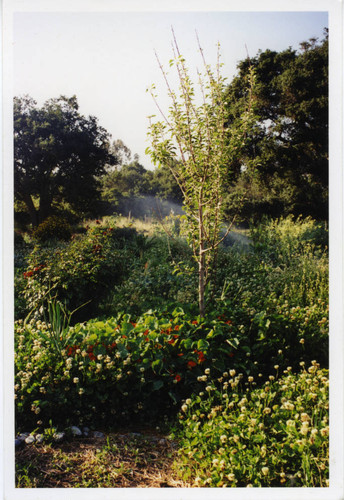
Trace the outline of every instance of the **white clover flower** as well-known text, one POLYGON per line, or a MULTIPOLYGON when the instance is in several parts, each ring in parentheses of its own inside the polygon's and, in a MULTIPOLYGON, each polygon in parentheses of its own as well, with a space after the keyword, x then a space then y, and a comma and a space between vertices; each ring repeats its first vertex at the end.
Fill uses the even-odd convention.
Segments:
POLYGON ((231 377, 234 377, 236 373, 236 370, 235 369, 231 369, 233 370, 229 370, 231 371, 229 372, 231 377))
POLYGON ((251 382, 249 383, 253 382, 254 378, 253 376, 249 376, 248 378, 248 382, 251 382))
POLYGON ((220 438, 221 443, 223 443, 227 442, 227 436, 225 435, 221 435, 220 438))
POLYGON ((67 370, 65 372, 64 370, 64 375, 65 377, 69 377, 70 372, 67 370))
POLYGON ((269 468, 267 467, 262 467, 262 470, 261 468, 263 475, 268 475, 269 471, 269 468))
POLYGON ((271 413, 271 409, 269 407, 265 407, 267 408, 264 408, 263 413, 266 414, 270 414, 271 413))
POLYGON ((309 431, 309 426, 308 422, 303 422, 300 429, 300 433, 303 435, 307 435, 307 434, 309 431))
POLYGON ((235 479, 235 474, 233 473, 229 473, 231 474, 227 474, 227 476, 226 476, 229 481, 234 481, 235 479))
POLYGON ((211 386, 207 386, 206 389, 207 392, 209 392, 213 389, 212 388, 211 386))
POLYGON ((189 398, 184 402, 188 405, 192 404, 191 403, 191 399, 189 398))
POLYGON ((202 481, 200 477, 196 477, 194 481, 194 483, 196 486, 200 486, 199 485, 202 481))
POLYGON ((84 393, 84 389, 82 388, 80 388, 78 392, 80 396, 81 395, 84 393))
POLYGON ((212 465, 216 467, 217 466, 219 465, 219 460, 215 458, 215 459, 212 460, 212 465))
POLYGON ((300 417, 302 422, 307 422, 311 419, 310 418, 307 413, 301 413, 300 417))
POLYGON ((34 411, 37 416, 40 412, 41 410, 38 406, 34 411))
POLYGON ((283 403, 281 407, 283 409, 292 411, 290 410, 293 410, 295 408, 294 404, 293 404, 288 401, 287 401, 283 403))
POLYGON ((206 368, 204 372, 207 376, 208 375, 210 374, 210 369, 208 368, 206 368))
POLYGON ((73 377, 73 383, 75 383, 75 384, 79 383, 79 378, 75 377, 74 379, 73 377))
POLYGON ((40 389, 39 389, 41 393, 45 394, 46 392, 46 388, 44 387, 40 387, 40 389))
POLYGON ((188 408, 186 404, 182 405, 181 409, 182 409, 183 412, 186 412, 188 408))

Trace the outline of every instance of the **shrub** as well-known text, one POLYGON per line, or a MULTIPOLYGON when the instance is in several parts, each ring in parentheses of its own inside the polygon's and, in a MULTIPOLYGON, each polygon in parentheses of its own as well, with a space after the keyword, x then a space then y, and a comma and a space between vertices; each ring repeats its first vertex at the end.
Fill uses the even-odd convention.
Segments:
POLYGON ((254 249, 260 253, 263 253, 275 262, 284 261, 282 262, 287 263, 297 255, 326 249, 328 245, 328 231, 324 224, 317 222, 309 217, 303 219, 301 216, 296 219, 291 215, 287 217, 276 219, 264 218, 261 223, 251 226, 250 233, 254 249))
POLYGON ((36 246, 31 253, 28 260, 29 264, 23 275, 26 280, 26 285, 24 294, 27 302, 27 309, 36 311, 36 316, 43 318, 44 302, 49 295, 54 296, 70 310, 73 310, 88 302, 87 308, 80 309, 74 320, 84 320, 97 315, 99 311, 99 305, 113 288, 117 284, 127 275, 135 259, 135 251, 131 248, 118 249, 116 241, 112 236, 113 228, 90 228, 85 235, 76 236, 68 243, 62 242, 51 247, 36 246))
POLYGON ((329 468, 328 371, 319 369, 319 364, 313 361, 307 371, 302 362, 303 372, 294 375, 290 368, 285 369, 282 377, 278 379, 279 366, 275 366, 273 373, 261 388, 255 388, 256 383, 252 377, 247 378, 233 370, 226 372, 213 383, 211 370, 200 393, 185 401, 179 416, 180 427, 177 433, 181 446, 176 467, 185 480, 193 480, 195 486, 221 487, 245 487, 255 486, 262 487, 290 486, 307 487, 328 486, 329 468))
POLYGON ((38 418, 46 424, 51 418, 55 424, 67 424, 77 421, 95 425, 101 423, 113 426, 128 423, 131 419, 152 422, 163 415, 177 410, 179 401, 199 388, 203 369, 210 366, 219 373, 234 364, 241 366, 244 362, 248 368, 251 362, 246 356, 246 346, 235 335, 230 322, 220 319, 203 320, 186 315, 182 309, 175 309, 168 316, 149 312, 133 321, 127 314, 103 321, 93 320, 56 333, 47 323, 33 321, 25 325, 20 321, 16 323, 16 411, 17 425, 21 427, 30 423, 35 426, 38 418))
POLYGON ((53 215, 44 220, 37 228, 32 231, 32 235, 33 239, 42 242, 46 242, 52 239, 63 240, 67 241, 71 238, 72 232, 71 227, 65 219, 55 215, 53 215))

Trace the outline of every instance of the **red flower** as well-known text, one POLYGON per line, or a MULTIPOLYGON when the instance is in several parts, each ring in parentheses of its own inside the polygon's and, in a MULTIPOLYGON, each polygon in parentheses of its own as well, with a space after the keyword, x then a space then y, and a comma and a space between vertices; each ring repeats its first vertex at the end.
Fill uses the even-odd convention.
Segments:
POLYGON ((173 378, 178 382, 181 380, 181 376, 178 374, 173 378))
POLYGON ((89 354, 89 359, 92 361, 96 360, 96 356, 91 352, 89 354))
POLYGON ((125 335, 121 335, 123 336, 121 337, 126 339, 128 337, 125 335))
POLYGON ((179 325, 175 325, 174 330, 177 331, 181 328, 180 327, 179 325))
POLYGON ((184 355, 183 353, 178 353, 178 357, 180 357, 184 355))
POLYGON ((232 321, 231 320, 227 320, 226 323, 226 324, 231 325, 232 323, 232 321))
POLYGON ((191 323, 195 325, 199 323, 198 322, 197 320, 193 320, 191 323))
POLYGON ((28 278, 32 276, 33 275, 33 271, 27 271, 29 272, 24 272, 23 275, 25 278, 28 278))
POLYGON ((191 369, 196 366, 196 362, 195 362, 191 360, 189 362, 188 360, 187 366, 191 369))
POLYGON ((143 335, 147 336, 149 332, 148 328, 146 331, 145 329, 145 333, 144 331, 143 335))
POLYGON ((205 361, 205 357, 203 352, 201 351, 199 351, 195 350, 194 353, 198 355, 198 362, 201 363, 205 361))

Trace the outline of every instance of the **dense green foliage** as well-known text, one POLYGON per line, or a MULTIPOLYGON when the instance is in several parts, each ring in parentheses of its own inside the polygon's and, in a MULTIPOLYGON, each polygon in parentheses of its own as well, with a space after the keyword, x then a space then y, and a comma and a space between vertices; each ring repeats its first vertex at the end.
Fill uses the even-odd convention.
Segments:
POLYGON ((238 66, 238 74, 228 86, 227 95, 230 111, 234 117, 244 95, 243 79, 253 65, 257 79, 257 88, 256 93, 258 118, 246 148, 246 160, 254 158, 260 163, 254 179, 246 180, 240 172, 240 163, 233 164, 232 169, 237 173, 237 182, 235 186, 229 185, 228 190, 229 194, 228 203, 231 212, 236 212, 238 207, 237 198, 244 188, 250 187, 245 202, 239 207, 243 220, 252 217, 259 219, 264 213, 276 217, 289 214, 311 216, 321 220, 328 220, 328 37, 325 31, 325 38, 320 42, 314 39, 301 44, 298 52, 290 48, 280 52, 267 50, 240 62, 238 66))
POLYGON ((32 231, 32 235, 33 239, 38 241, 43 242, 53 239, 65 240, 69 240, 72 235, 72 229, 66 220, 55 215, 48 217, 32 231))
POLYGON ((76 96, 69 98, 64 96, 48 100, 40 109, 34 100, 26 96, 14 98, 14 190, 16 198, 24 203, 31 218, 31 226, 36 226, 51 214, 53 202, 66 200, 80 212, 85 213, 90 210, 94 201, 99 198, 97 177, 104 173, 105 164, 115 164, 115 158, 109 153, 109 134, 99 126, 95 117, 86 118, 79 114, 76 96))
POLYGON ((272 368, 270 377, 264 384, 252 376, 246 377, 232 369, 218 377, 211 370, 205 371, 203 388, 200 392, 184 402, 180 416, 180 428, 178 434, 182 440, 179 459, 176 466, 185 479, 191 480, 195 486, 220 487, 251 487, 260 486, 271 487, 286 486, 309 487, 328 486, 329 421, 328 390, 329 382, 327 370, 320 370, 317 362, 313 360, 309 367, 301 361, 302 373, 293 373, 290 366, 284 370, 277 364, 272 368))
POLYGON ((328 353, 328 264, 326 228, 312 219, 268 219, 252 228, 250 244, 245 246, 224 246, 219 252, 218 271, 212 287, 207 290, 208 313, 204 319, 198 313, 194 274, 184 270, 193 264, 192 255, 185 241, 176 236, 172 240, 160 233, 148 237, 140 234, 132 227, 118 228, 110 217, 105 227, 99 220, 67 242, 50 241, 35 246, 18 240, 16 251, 16 300, 15 355, 16 426, 19 431, 29 426, 42 432, 52 423, 60 429, 76 424, 115 429, 124 424, 157 425, 173 420, 181 409, 180 425, 176 431, 181 441, 180 457, 177 466, 186 479, 196 486, 326 486, 328 475, 327 379, 328 353), (298 374, 300 364, 309 370, 298 374))

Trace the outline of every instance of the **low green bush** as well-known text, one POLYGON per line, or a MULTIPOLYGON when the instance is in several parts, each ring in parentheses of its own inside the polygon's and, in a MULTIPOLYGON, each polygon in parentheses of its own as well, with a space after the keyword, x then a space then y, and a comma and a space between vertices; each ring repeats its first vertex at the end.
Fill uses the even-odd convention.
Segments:
POLYGON ((72 234, 72 230, 70 225, 64 218, 54 215, 48 217, 32 231, 32 238, 37 241, 42 242, 46 242, 54 239, 67 241, 71 238, 72 234))
POLYGON ((213 487, 276 487, 281 486, 312 487, 329 486, 329 459, 328 370, 320 369, 318 363, 314 361, 306 371, 304 363, 300 363, 303 368, 301 373, 292 373, 291 368, 287 368, 279 379, 280 367, 276 365, 267 381, 260 388, 255 388, 256 384, 254 377, 246 377, 232 369, 215 380, 211 369, 205 371, 204 386, 200 392, 185 401, 179 416, 180 426, 176 433, 180 441, 180 456, 175 465, 177 469, 185 480, 194 482, 194 486, 213 487))
POLYGON ((190 395, 199 385, 199 377, 207 366, 220 373, 229 366, 245 366, 249 373, 251 364, 244 341, 236 337, 236 331, 228 320, 216 318, 205 320, 190 317, 179 308, 166 315, 149 312, 134 320, 125 314, 105 321, 93 320, 57 332, 53 325, 38 321, 25 324, 21 321, 16 322, 16 379, 17 423, 19 427, 30 423, 36 425, 37 418, 46 424, 51 418, 54 423, 69 423, 79 421, 90 423, 99 421, 113 425, 137 418, 146 421, 151 421, 177 408, 177 403, 186 395, 190 395))
POLYGON ((250 234, 253 246, 255 250, 268 256, 275 262, 282 260, 286 262, 300 254, 312 252, 322 251, 328 247, 328 231, 324 224, 316 221, 309 217, 303 218, 301 216, 296 219, 291 215, 284 218, 274 219, 266 217, 258 224, 252 225, 250 229, 250 234))
POLYGON ((86 320, 99 314, 99 305, 114 287, 117 284, 127 277, 136 257, 137 248, 119 248, 117 239, 113 237, 113 228, 94 227, 88 230, 85 235, 75 235, 70 242, 62 242, 53 246, 46 247, 39 245, 34 248, 28 258, 28 265, 23 274, 25 281, 24 296, 27 303, 27 310, 35 312, 36 317, 42 319, 46 300, 50 295, 66 305, 69 310, 75 310, 84 304, 88 305, 78 311, 74 318, 79 321, 86 320))

